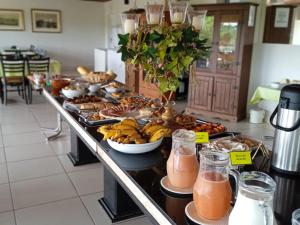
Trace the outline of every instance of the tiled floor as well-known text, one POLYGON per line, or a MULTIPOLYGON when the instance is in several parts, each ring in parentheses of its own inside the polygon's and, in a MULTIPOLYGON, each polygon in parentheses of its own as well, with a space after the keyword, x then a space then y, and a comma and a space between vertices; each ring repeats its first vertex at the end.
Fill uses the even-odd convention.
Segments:
MULTIPOLYGON (((21 98, 16 95, 10 93, 10 100, 7 107, 0 105, 0 225, 107 225, 111 224, 108 217, 98 203, 98 199, 102 196, 103 189, 102 176, 103 178, 102 166, 100 163, 96 163, 84 166, 74 167, 65 153, 70 152, 70 138, 67 125, 64 124, 62 137, 49 143, 45 141, 45 135, 39 131, 41 127, 55 127, 56 123, 56 113, 54 108, 47 103, 43 96, 35 95, 33 101, 33 105, 26 105, 21 98)), ((150 225, 146 217, 141 217, 135 219, 120 223, 126 225, 150 225)))
MULTIPOLYGON (((56 116, 55 111, 42 96, 34 95, 33 105, 26 105, 17 95, 11 95, 7 106, 0 106, 0 225, 106 225, 111 224, 108 217, 102 209, 97 201, 103 194, 102 165, 98 163, 77 167, 73 167, 66 154, 70 149, 70 139, 67 125, 64 123, 63 136, 57 140, 47 143, 44 134, 40 132, 40 127, 56 127, 56 116)), ((235 123, 222 122, 231 130, 241 131, 245 134, 261 139, 266 135, 272 136, 274 132, 267 124, 256 125, 245 122, 235 123)), ((150 225, 150 221, 145 217, 120 223, 126 225, 150 225)))

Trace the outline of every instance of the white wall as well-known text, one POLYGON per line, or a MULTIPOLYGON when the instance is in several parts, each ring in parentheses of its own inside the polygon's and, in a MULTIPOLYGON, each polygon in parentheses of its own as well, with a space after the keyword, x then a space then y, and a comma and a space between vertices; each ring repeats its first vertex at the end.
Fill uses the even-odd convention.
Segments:
POLYGON ((59 60, 63 63, 63 70, 69 72, 74 72, 77 65, 84 65, 92 69, 94 56, 93 57, 94 47, 105 47, 105 24, 104 3, 94 2, 86 2, 78 0, 0 0, 0 8, 16 9, 20 9, 24 10, 25 18, 25 31, 19 32, 0 31, 0 47, 7 47, 13 45, 28 46, 32 44, 47 50, 50 56, 59 60), (41 33, 33 33, 31 30, 31 8, 52 9, 57 9, 62 11, 62 33, 57 34, 41 33))
MULTIPOLYGON (((251 76, 249 90, 249 98, 251 97, 255 90, 257 86, 268 86, 272 82, 280 81, 284 79, 296 80, 300 80, 300 46, 281 44, 254 44, 254 52, 252 60, 251 76)), ((259 106, 271 112, 274 108, 276 104, 275 102, 269 102, 265 101, 267 102, 262 102, 259 106)))

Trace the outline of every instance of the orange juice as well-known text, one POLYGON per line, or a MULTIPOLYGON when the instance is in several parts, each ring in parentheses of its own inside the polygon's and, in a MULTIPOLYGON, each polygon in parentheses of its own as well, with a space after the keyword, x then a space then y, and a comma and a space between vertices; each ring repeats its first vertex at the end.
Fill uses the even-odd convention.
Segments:
POLYGON ((228 177, 225 176, 217 172, 209 171, 204 172, 200 172, 196 182, 193 189, 193 198, 197 213, 199 217, 204 218, 210 220, 218 220, 224 217, 228 212, 230 208, 230 204, 232 192, 228 177))
POLYGON ((171 184, 175 187, 184 189, 185 188, 192 188, 197 178, 198 170, 199 168, 197 158, 195 152, 189 149, 180 147, 179 151, 178 149, 179 153, 172 151, 167 162, 167 170, 168 178, 171 184))

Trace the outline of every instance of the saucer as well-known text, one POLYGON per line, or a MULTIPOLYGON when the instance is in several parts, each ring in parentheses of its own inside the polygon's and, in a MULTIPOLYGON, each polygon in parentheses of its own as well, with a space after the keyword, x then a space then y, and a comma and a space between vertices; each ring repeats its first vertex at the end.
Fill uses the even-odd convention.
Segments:
POLYGON ((166 176, 162 178, 160 182, 161 186, 167 191, 171 193, 177 194, 180 195, 189 195, 193 194, 193 188, 183 189, 172 186, 168 178, 168 176, 166 176))
POLYGON ((228 224, 229 216, 230 213, 229 213, 223 218, 217 221, 212 221, 201 218, 197 215, 196 209, 194 203, 194 201, 191 201, 185 208, 185 213, 187 217, 188 218, 193 222, 196 224, 203 225, 226 225, 228 224))

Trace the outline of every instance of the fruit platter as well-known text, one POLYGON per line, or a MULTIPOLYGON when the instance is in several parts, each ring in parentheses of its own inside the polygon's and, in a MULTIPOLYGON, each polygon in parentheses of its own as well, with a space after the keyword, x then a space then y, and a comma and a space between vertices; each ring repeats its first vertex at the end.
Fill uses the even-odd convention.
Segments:
POLYGON ((135 119, 125 119, 118 123, 111 125, 106 125, 99 127, 98 132, 104 135, 103 140, 107 140, 108 144, 114 149, 120 152, 130 154, 139 154, 151 151, 159 147, 162 142, 163 138, 172 136, 171 135, 172 130, 159 123, 153 122, 148 123, 144 126, 140 126, 135 119))

